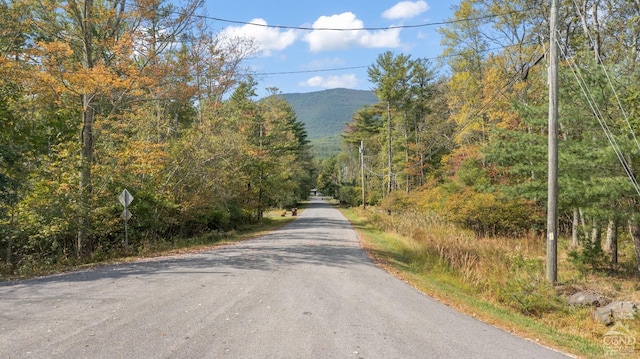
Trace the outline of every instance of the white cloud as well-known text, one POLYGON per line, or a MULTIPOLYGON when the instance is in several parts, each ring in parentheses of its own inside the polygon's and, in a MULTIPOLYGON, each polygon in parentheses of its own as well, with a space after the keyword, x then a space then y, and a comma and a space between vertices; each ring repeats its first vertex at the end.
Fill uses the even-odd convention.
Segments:
POLYGON ((281 51, 293 44, 297 37, 296 32, 293 30, 281 31, 278 29, 266 27, 267 23, 264 19, 258 18, 251 20, 250 23, 264 25, 264 26, 249 25, 237 26, 230 26, 223 30, 223 34, 233 37, 241 37, 255 40, 259 51, 265 56, 270 56, 273 51, 281 51))
MULTIPOLYGON (((337 31, 315 30, 304 36, 304 40, 309 43, 310 51, 316 52, 347 49, 354 46, 358 46, 370 48, 399 47, 401 43, 399 37, 400 29, 379 30, 377 31, 355 30, 337 31)), ((335 29, 356 29, 364 27, 363 22, 350 12, 329 16, 321 16, 313 23, 312 27, 316 29, 326 28, 335 29)))
POLYGON ((388 19, 394 20, 399 19, 405 19, 414 17, 430 9, 429 5, 425 1, 421 0, 416 2, 408 1, 403 1, 398 3, 392 7, 383 12, 382 17, 388 19))
POLYGON ((300 86, 307 87, 335 88, 354 88, 358 85, 358 81, 355 74, 346 74, 346 75, 323 77, 321 76, 315 76, 299 84, 300 86))

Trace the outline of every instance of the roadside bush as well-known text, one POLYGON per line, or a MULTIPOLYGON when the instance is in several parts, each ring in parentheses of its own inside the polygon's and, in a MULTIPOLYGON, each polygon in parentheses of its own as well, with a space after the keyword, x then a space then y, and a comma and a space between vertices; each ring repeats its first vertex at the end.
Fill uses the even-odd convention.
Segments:
POLYGON ((339 188, 338 194, 338 198, 337 198, 340 202, 342 204, 353 207, 359 206, 361 203, 361 187, 357 186, 352 186, 344 185, 339 188))
POLYGON ((453 222, 473 231, 478 237, 487 236, 509 235, 522 236, 532 229, 543 228, 542 216, 537 212, 533 203, 521 198, 508 198, 498 193, 479 193, 469 188, 465 188, 464 190, 449 197, 441 214, 453 222))
POLYGON ((383 199, 380 206, 381 208, 389 213, 403 212, 407 210, 410 206, 409 196, 406 192, 402 191, 395 191, 388 196, 383 199))
POLYGON ((536 259, 526 258, 519 256, 513 258, 511 263, 510 274, 505 283, 498 284, 496 289, 497 299, 502 303, 526 315, 540 317, 547 313, 563 310, 565 308, 564 301, 556 293, 553 287, 544 277, 544 270, 542 261, 536 259))
POLYGON ((569 251, 568 256, 569 260, 583 276, 589 272, 601 270, 609 266, 608 258, 600 246, 592 243, 587 243, 581 248, 577 248, 569 251))
POLYGON ((564 304, 561 298, 557 296, 552 286, 543 280, 537 279, 533 281, 526 278, 515 278, 505 283, 503 287, 498 291, 498 298, 503 303, 525 315, 540 317, 544 314, 562 310, 564 304))

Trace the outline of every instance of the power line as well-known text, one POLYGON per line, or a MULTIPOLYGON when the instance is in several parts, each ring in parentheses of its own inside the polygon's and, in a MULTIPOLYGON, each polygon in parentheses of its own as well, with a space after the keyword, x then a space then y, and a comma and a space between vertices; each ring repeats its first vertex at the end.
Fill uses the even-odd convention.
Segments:
MULTIPOLYGON (((275 75, 300 74, 308 73, 327 72, 368 68, 371 65, 362 65, 358 66, 342 67, 333 68, 310 70, 289 71, 277 72, 262 72, 256 73, 254 74, 260 76, 275 75)), ((496 47, 480 51, 485 53, 493 51, 506 49, 511 47, 531 45, 535 43, 534 40, 530 42, 522 43, 511 45, 507 45, 499 47, 496 47)), ((446 55, 440 55, 435 57, 423 58, 429 60, 441 60, 455 57, 461 55, 460 53, 454 53, 446 55)), ((531 65, 532 66, 538 63, 537 62, 531 65)))
MULTIPOLYGON (((426 23, 410 25, 394 25, 387 27, 338 28, 318 28, 301 26, 279 25, 269 25, 267 24, 220 18, 206 15, 192 14, 193 17, 202 19, 242 25, 247 25, 267 28, 288 29, 310 31, 374 31, 395 29, 416 28, 453 24, 463 22, 486 20, 498 17, 525 12, 531 11, 535 7, 530 7, 522 10, 515 10, 503 13, 494 14, 490 14, 473 18, 468 18, 426 23)), ((311 70, 253 73, 259 76, 297 74, 308 73, 327 72, 367 68, 368 66, 357 66, 323 69, 311 70)), ((439 60, 456 56, 460 53, 454 54, 442 55, 431 58, 424 58, 428 60, 439 60)), ((527 45, 523 43, 521 44, 511 45, 488 49, 482 52, 488 52, 515 46, 527 45)), ((140 8, 141 6, 137 4, 127 4, 127 6, 140 8)), ((172 13, 182 15, 182 13, 177 11, 169 11, 172 13)))
MULTIPOLYGON (((407 25, 393 25, 386 27, 371 27, 349 28, 317 27, 302 26, 282 25, 272 25, 247 21, 228 19, 201 14, 193 14, 192 17, 197 18, 239 25, 245 25, 268 28, 291 30, 312 31, 374 31, 398 29, 404 29, 419 28, 452 24, 466 22, 486 20, 499 17, 527 12, 536 9, 532 6, 521 10, 514 10, 502 13, 489 14, 472 18, 458 19, 407 25)), ((167 11, 180 16, 184 15, 181 11, 172 10, 167 11)), ((126 4, 127 7, 143 8, 143 6, 136 4, 126 4)))
POLYGON ((637 194, 640 196, 640 185, 636 179, 630 165, 626 159, 615 137, 606 121, 605 117, 600 110, 600 109, 578 66, 573 62, 569 58, 562 47, 558 45, 571 70, 593 113, 601 127, 610 145, 621 164, 625 172, 637 194))
MULTIPOLYGON (((467 118, 467 122, 466 120, 453 135, 453 137, 456 137, 464 132, 466 128, 473 124, 478 116, 481 114, 495 102, 504 92, 506 90, 512 86, 517 82, 521 80, 522 70, 511 77, 499 90, 495 92, 491 98, 478 109, 467 118)), ((532 66, 538 63, 545 54, 541 54, 532 66)))
POLYGON ((521 10, 516 10, 504 13, 496 14, 491 14, 474 18, 470 18, 450 20, 409 25, 392 25, 388 27, 371 27, 349 28, 316 27, 281 25, 274 25, 236 20, 227 19, 211 16, 194 14, 194 17, 221 22, 240 25, 245 25, 268 28, 291 30, 312 31, 375 31, 399 29, 421 28, 425 27, 438 26, 464 22, 484 20, 518 13, 527 12, 533 9, 533 7, 521 10))
POLYGON ((324 72, 328 72, 344 70, 360 69, 370 67, 368 66, 352 66, 350 67, 330 68, 326 69, 306 70, 294 71, 272 72, 256 73, 256 75, 274 75, 295 74, 309 73, 324 72))
MULTIPOLYGON (((609 85, 614 95, 623 117, 626 123, 632 137, 635 143, 640 151, 640 144, 630 123, 629 118, 622 104, 608 71, 604 65, 604 61, 601 56, 600 52, 595 49, 594 46, 594 51, 597 57, 598 62, 600 65, 605 75, 609 85)), ((596 42, 591 35, 591 31, 587 29, 587 34, 592 44, 596 42)), ((574 0, 574 4, 581 16, 585 16, 580 13, 580 8, 575 0, 574 0)))

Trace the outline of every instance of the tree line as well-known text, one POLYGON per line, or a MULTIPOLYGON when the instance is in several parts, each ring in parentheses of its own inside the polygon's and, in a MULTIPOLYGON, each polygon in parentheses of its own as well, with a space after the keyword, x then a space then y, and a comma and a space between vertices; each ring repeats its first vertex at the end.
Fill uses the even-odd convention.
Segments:
POLYGON ((123 250, 122 209, 116 198, 125 187, 136 198, 130 206, 131 250, 209 231, 227 231, 261 219, 267 208, 291 206, 307 196, 314 183, 314 165, 304 126, 276 88, 270 88, 268 97, 258 100, 256 94, 257 83, 243 63, 257 52, 251 40, 212 33, 196 12, 204 3, 200 0, 179 2, 159 1, 90 0, 61 2, 52 0, 0 1, 0 202, 0 253, 4 271, 17 272, 36 263, 54 263, 123 250))
MULTIPOLYGON (((413 58, 410 54, 387 52, 379 55, 367 72, 379 102, 357 112, 343 133, 344 145, 341 153, 323 162, 318 184, 322 190, 351 205, 376 205, 389 212, 417 211, 435 213, 482 236, 507 235, 516 238, 525 235, 544 235, 546 222, 548 105, 547 74, 550 5, 543 1, 517 0, 507 2, 488 0, 464 0, 454 7, 454 17, 439 29, 444 49, 440 62, 413 58), (443 76, 443 65, 449 69, 443 76)), ((626 269, 640 274, 640 191, 637 183, 640 147, 637 137, 640 127, 639 106, 640 2, 634 1, 598 0, 560 1, 559 18, 560 87, 559 110, 559 227, 570 248, 570 260, 589 269, 626 269), (619 254, 625 254, 624 261, 619 262, 619 254)))

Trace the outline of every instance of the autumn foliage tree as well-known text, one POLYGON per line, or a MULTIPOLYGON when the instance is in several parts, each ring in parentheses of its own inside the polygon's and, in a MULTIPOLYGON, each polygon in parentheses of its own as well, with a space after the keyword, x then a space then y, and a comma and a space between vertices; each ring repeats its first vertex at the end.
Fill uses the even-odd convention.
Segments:
POLYGON ((251 40, 211 34, 202 18, 193 16, 203 3, 197 0, 178 3, 158 0, 126 2, 117 0, 55 1, 20 0, 1 4, 0 73, 0 226, 2 259, 9 271, 28 272, 31 266, 113 256, 123 249, 121 207, 116 198, 125 187, 133 194, 130 250, 141 250, 159 243, 212 231, 227 231, 258 220, 269 206, 290 205, 307 195, 313 177, 305 130, 287 103, 272 99, 258 102, 254 97, 256 82, 250 79, 243 62, 256 52, 251 40), (259 147, 258 124, 262 124, 262 151, 259 147), (262 187, 262 201, 255 190, 262 187))

